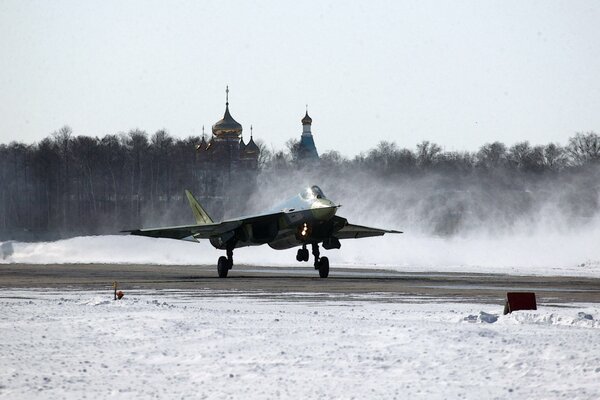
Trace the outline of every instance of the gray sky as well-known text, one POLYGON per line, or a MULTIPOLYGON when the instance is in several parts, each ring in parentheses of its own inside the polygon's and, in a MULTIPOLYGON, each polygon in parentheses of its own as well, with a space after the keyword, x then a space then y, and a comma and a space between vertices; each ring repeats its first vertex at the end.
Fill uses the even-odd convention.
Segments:
POLYGON ((196 2, 192 1, 0 1, 0 142, 39 140, 67 123, 76 133, 97 136, 139 128, 151 133, 164 127, 174 136, 200 135, 203 124, 207 129, 223 116, 226 84, 230 85, 230 106, 233 117, 243 125, 246 140, 253 123, 255 138, 281 149, 287 139, 300 137, 302 116, 308 102, 318 151, 336 149, 349 156, 373 147, 383 139, 411 148, 423 140, 432 140, 448 150, 472 150, 497 139, 509 144, 526 139, 533 143, 564 142, 577 131, 600 130, 600 1, 363 1, 359 2, 261 1, 196 2))

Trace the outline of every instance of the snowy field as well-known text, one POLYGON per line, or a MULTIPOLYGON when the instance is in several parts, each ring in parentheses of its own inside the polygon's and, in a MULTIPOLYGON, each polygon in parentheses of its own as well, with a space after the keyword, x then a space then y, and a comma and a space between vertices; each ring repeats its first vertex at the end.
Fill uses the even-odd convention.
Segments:
POLYGON ((566 307, 541 306, 539 311, 523 311, 502 317, 502 306, 443 302, 425 298, 414 299, 368 296, 361 299, 338 297, 323 301, 297 294, 282 295, 274 298, 263 295, 245 296, 232 292, 140 291, 127 293, 122 301, 112 302, 110 292, 78 291, 0 290, 0 398, 12 399, 187 398, 279 398, 482 399, 596 399, 600 398, 600 306, 576 303, 566 307))
MULTIPOLYGON (((340 250, 323 251, 322 255, 328 256, 333 267, 371 267, 410 272, 458 272, 499 273, 527 275, 600 277, 600 228, 575 233, 511 236, 490 238, 482 236, 463 238, 459 237, 447 239, 434 237, 406 235, 387 235, 383 237, 344 241, 340 250)), ((112 263, 182 265, 215 265, 217 260, 224 252, 216 250, 206 241, 195 243, 176 240, 114 235, 79 237, 52 242, 25 243, 11 242, 12 254, 0 256, 0 263, 27 263, 40 264, 63 263, 112 263)), ((297 266, 295 249, 277 251, 265 246, 235 249, 235 264, 274 266, 297 266)))

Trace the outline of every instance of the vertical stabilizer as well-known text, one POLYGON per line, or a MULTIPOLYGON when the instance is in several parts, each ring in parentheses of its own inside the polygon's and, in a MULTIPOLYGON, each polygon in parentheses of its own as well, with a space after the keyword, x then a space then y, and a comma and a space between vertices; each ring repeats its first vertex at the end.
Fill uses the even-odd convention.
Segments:
POLYGON ((185 192, 193 212, 194 217, 198 225, 202 225, 207 224, 211 224, 214 222, 208 214, 189 191, 185 189, 185 192))

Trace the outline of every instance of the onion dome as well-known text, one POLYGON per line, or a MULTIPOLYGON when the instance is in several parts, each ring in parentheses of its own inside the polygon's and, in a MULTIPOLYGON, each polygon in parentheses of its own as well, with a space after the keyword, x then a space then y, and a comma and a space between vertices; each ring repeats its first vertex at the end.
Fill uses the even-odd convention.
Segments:
POLYGON ((245 146, 244 153, 247 155, 258 155, 260 151, 258 147, 253 140, 252 135, 251 138, 247 145, 245 146))
POLYGON ((309 116, 307 110, 306 113, 304 117, 301 121, 303 125, 308 125, 312 124, 312 118, 309 116))
POLYGON ((196 146, 196 150, 198 151, 202 151, 207 149, 208 144, 206 141, 204 136, 202 136, 202 138, 201 142, 197 145, 196 146))
POLYGON ((214 124, 212 128, 213 135, 217 137, 232 138, 236 138, 240 136, 242 131, 242 125, 235 121, 231 115, 229 111, 228 104, 229 106, 228 96, 229 90, 227 85, 226 92, 226 108, 224 116, 221 120, 214 124))
POLYGON ((240 139, 239 145, 240 151, 244 151, 244 150, 246 146, 246 144, 245 144, 242 136, 240 139))
POLYGON ((206 147, 207 152, 214 144, 214 136, 213 136, 208 143, 206 147))
POLYGON ((213 125, 212 130, 213 134, 218 137, 223 136, 233 136, 231 135, 239 136, 242 131, 242 125, 235 121, 231 115, 228 108, 228 104, 227 102, 225 113, 223 118, 219 121, 213 125))

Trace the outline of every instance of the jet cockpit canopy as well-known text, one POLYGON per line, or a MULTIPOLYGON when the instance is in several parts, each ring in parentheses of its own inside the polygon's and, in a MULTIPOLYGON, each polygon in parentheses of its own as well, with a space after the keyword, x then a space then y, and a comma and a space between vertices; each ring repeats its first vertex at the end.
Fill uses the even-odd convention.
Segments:
POLYGON ((318 186, 314 185, 311 187, 306 189, 301 193, 301 197, 306 200, 315 199, 325 199, 326 197, 323 192, 318 186))

